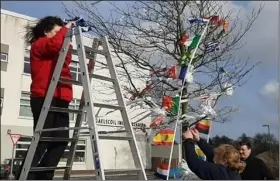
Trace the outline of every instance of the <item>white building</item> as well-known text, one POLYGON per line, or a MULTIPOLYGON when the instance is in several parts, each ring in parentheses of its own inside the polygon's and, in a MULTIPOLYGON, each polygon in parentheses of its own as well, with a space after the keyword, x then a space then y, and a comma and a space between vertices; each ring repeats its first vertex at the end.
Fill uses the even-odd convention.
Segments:
MULTIPOLYGON (((28 48, 24 42, 24 38, 25 32, 24 28, 28 23, 37 20, 34 18, 1 9, 1 161, 12 156, 12 142, 9 137, 8 132, 25 135, 26 136, 32 136, 33 132, 33 123, 29 100, 30 85, 31 81, 30 74, 29 53, 28 48)), ((101 142, 101 154, 106 169, 123 168, 131 168, 133 164, 127 141, 109 141, 105 140, 101 142)), ((90 141, 87 136, 83 136, 79 142, 75 156, 73 169, 82 170, 94 170, 90 141)), ((115 112, 107 115, 104 114, 108 112, 104 109, 99 116, 100 123, 99 130, 113 130, 120 129, 121 123, 120 115, 115 112)), ((140 151, 145 165, 147 169, 151 167, 151 158, 145 135, 140 131, 137 135, 140 151)), ((26 137, 22 137, 16 146, 15 153, 16 157, 23 157, 26 153, 30 138, 26 137)), ((110 90, 102 90, 102 86, 95 86, 95 92, 99 89, 104 94, 99 94, 94 98, 98 98, 102 101, 112 99, 110 90)), ((74 99, 71 103, 71 107, 77 108, 81 94, 82 88, 74 85, 74 99)), ((78 79, 78 63, 74 62, 71 65, 72 77, 78 79)), ((130 117, 133 118, 132 122, 138 120, 137 114, 144 111, 139 108, 134 110, 130 110, 130 117)), ((150 116, 140 123, 149 125, 151 121, 150 116)), ((85 37, 85 42, 90 47, 92 39, 85 37)), ((76 116, 71 115, 71 126, 74 125, 76 116)), ((63 156, 60 163, 61 166, 66 164, 66 160, 63 156)), ((98 72, 104 74, 103 70, 99 70, 98 72)), ((69 153, 66 150, 65 157, 69 153)), ((102 57, 97 59, 102 61, 102 57)))

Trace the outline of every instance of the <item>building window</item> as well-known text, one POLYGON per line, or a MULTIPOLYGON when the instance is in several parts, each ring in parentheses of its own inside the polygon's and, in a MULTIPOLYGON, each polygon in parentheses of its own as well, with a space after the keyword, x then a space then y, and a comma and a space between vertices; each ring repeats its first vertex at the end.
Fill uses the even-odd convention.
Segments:
MULTIPOLYGON (((75 99, 71 101, 69 105, 69 109, 77 109, 78 110, 79 109, 80 101, 77 99, 75 99)), ((70 121, 76 121, 77 115, 78 114, 70 113, 69 114, 70 121)))
POLYGON ((29 118, 33 118, 33 115, 31 111, 30 100, 30 93, 28 92, 23 92, 21 93, 20 106, 20 111, 19 115, 20 117, 29 118))
MULTIPOLYGON (((74 162, 85 162, 86 156, 85 158, 86 152, 86 140, 79 140, 77 144, 77 146, 74 158, 74 162)), ((60 160, 60 162, 67 162, 67 158, 68 159, 70 155, 69 156, 70 143, 69 143, 64 153, 64 154, 60 160)))
POLYGON ((70 63, 70 67, 71 77, 72 79, 77 81, 81 81, 81 76, 79 64, 78 62, 73 61, 70 63))
MULTIPOLYGON (((19 116, 25 118, 33 118, 33 115, 31 110, 30 99, 30 93, 28 92, 23 92, 21 93, 20 106, 20 111, 19 116)), ((70 103, 69 105, 69 109, 79 109, 80 101, 78 99, 73 99, 70 103)), ((77 114, 71 113, 69 113, 69 120, 72 121, 76 121, 77 114)), ((1 101, 2 103, 2 100, 1 101)))
POLYGON ((1 53, 1 61, 6 62, 8 62, 8 54, 4 53, 1 53))
POLYGON ((26 74, 30 74, 31 73, 30 64, 30 50, 26 49, 25 51, 24 62, 24 73, 26 74))

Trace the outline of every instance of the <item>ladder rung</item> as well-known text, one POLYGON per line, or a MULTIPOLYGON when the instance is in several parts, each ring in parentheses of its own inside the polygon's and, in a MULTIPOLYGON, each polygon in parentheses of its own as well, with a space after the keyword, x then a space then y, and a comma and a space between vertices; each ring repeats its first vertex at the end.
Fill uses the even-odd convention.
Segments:
POLYGON ((42 137, 41 136, 40 141, 49 142, 69 142, 77 140, 78 139, 70 138, 65 138, 51 137, 42 137))
POLYGON ((85 47, 85 51, 87 55, 88 54, 91 55, 95 53, 100 54, 106 56, 107 56, 108 53, 102 50, 100 50, 87 46, 83 46, 85 47))
MULTIPOLYGON (((93 78, 106 81, 111 82, 115 82, 115 79, 108 77, 100 75, 94 74, 89 74, 89 77, 92 78, 93 78)), ((69 83, 79 86, 82 86, 82 82, 80 81, 75 80, 71 79, 61 78, 59 80, 60 82, 69 83)))
POLYGON ((80 81, 75 80, 71 79, 61 78, 60 77, 59 82, 70 83, 71 83, 78 86, 82 86, 82 82, 80 81))
MULTIPOLYGON (((57 112, 61 112, 72 113, 79 114, 83 113, 83 111, 75 109, 60 108, 58 107, 50 107, 50 111, 57 112)), ((123 108, 123 107, 116 105, 112 105, 100 103, 94 103, 95 108, 96 107, 107 108, 111 109, 122 110, 123 108)))
POLYGON ((88 75, 92 78, 98 79, 111 82, 115 82, 115 79, 108 77, 100 75, 94 74, 93 74, 88 75))
MULTIPOLYGON (((86 58, 93 59, 94 57, 94 53, 100 54, 104 56, 108 55, 107 54, 105 51, 94 49, 90 47, 86 46, 84 46, 85 48, 86 58)), ((69 49, 68 52, 72 53, 70 54, 78 55, 77 52, 77 50, 75 49, 69 49)))
POLYGON ((116 105, 112 105, 100 103, 94 103, 94 106, 97 107, 106 108, 119 110, 123 110, 123 107, 116 105))
POLYGON ((130 136, 114 136, 100 135, 99 137, 100 139, 113 140, 132 140, 132 137, 130 136))
POLYGON ((128 131, 124 130, 119 130, 117 131, 100 131, 97 133, 102 134, 118 133, 123 133, 128 131))
POLYGON ((61 127, 57 128, 52 128, 44 129, 36 131, 37 132, 44 132, 59 131, 72 130, 76 130, 80 129, 78 130, 87 129, 91 129, 88 127, 61 127))
POLYGON ((68 166, 64 166, 66 167, 32 167, 31 166, 30 171, 34 172, 39 171, 48 171, 57 170, 71 168, 68 166))
POLYGON ((112 169, 104 170, 104 174, 107 176, 108 175, 125 174, 136 174, 142 171, 140 170, 142 169, 137 169, 138 168, 134 169, 112 169))
POLYGON ((50 110, 49 111, 55 112, 59 112, 72 113, 79 114, 83 113, 83 111, 75 109, 64 108, 54 107, 50 107, 50 110))
MULTIPOLYGON (((93 55, 86 53, 86 58, 89 59, 93 59, 93 61, 96 57, 93 55)), ((77 55, 77 50, 73 49, 69 49, 68 52, 74 55, 77 55)))

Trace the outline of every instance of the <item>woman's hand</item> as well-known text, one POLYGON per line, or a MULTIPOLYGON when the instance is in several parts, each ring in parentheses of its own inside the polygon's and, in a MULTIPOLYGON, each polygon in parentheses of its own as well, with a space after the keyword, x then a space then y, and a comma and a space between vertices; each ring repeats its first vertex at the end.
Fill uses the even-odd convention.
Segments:
POLYGON ((193 136, 193 139, 198 142, 200 139, 200 135, 199 131, 195 128, 190 130, 193 136))
POLYGON ((76 22, 75 21, 71 21, 69 22, 64 26, 69 29, 76 26, 76 22))
POLYGON ((193 139, 193 135, 189 129, 183 133, 183 138, 186 139, 193 139))

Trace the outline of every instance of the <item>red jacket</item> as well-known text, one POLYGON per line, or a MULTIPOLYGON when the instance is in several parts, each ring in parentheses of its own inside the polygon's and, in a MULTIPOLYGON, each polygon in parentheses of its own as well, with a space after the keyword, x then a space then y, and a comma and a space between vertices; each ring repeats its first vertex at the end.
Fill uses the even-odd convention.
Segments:
MULTIPOLYGON (((59 56, 59 53, 64 41, 64 39, 69 29, 63 26, 60 31, 52 38, 42 37, 35 41, 31 46, 30 56, 31 72, 31 77, 32 81, 31 86, 31 97, 45 97, 47 93, 48 87, 53 74, 54 69, 59 56)), ((58 98, 69 102, 72 100, 73 96, 72 84, 68 83, 62 83, 58 82, 56 89, 55 88, 54 98, 58 98)), ((65 60, 61 73, 61 77, 71 79, 70 67, 69 66, 72 58, 71 54, 68 53, 65 60)))

